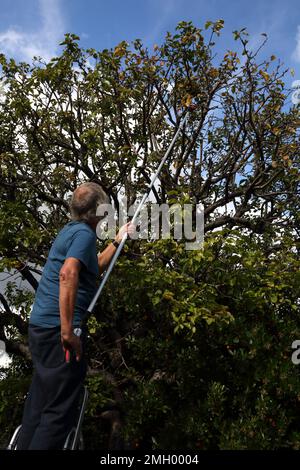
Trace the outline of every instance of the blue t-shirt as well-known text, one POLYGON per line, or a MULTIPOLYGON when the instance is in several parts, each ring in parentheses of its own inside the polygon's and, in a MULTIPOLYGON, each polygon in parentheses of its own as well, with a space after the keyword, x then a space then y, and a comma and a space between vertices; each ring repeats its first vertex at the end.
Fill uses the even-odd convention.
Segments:
POLYGON ((59 273, 62 266, 67 258, 72 257, 76 258, 81 261, 81 268, 79 274, 79 279, 77 296, 75 304, 73 324, 74 327, 80 326, 81 321, 96 291, 96 279, 99 273, 96 244, 96 234, 89 225, 81 221, 71 221, 63 227, 54 241, 48 256, 36 294, 29 323, 37 326, 46 327, 54 327, 60 325, 59 295, 59 273))

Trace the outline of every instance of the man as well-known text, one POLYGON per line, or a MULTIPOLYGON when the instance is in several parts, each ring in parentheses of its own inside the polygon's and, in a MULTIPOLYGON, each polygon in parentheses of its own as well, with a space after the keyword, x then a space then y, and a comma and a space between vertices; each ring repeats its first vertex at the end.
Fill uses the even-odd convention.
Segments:
POLYGON ((86 374, 86 362, 83 355, 85 339, 84 315, 95 293, 97 276, 107 268, 125 232, 132 234, 135 228, 130 222, 121 228, 114 241, 101 254, 96 254, 96 228, 100 218, 96 216, 98 205, 107 202, 107 197, 101 187, 95 183, 89 182, 81 185, 74 191, 70 206, 72 220, 64 226, 57 236, 50 250, 37 291, 29 323, 29 342, 34 368, 34 374, 24 409, 21 432, 17 444, 17 450, 37 450, 62 449, 65 440, 74 423, 81 387, 86 374), (75 328, 79 328, 83 331, 80 337, 73 333, 75 328))

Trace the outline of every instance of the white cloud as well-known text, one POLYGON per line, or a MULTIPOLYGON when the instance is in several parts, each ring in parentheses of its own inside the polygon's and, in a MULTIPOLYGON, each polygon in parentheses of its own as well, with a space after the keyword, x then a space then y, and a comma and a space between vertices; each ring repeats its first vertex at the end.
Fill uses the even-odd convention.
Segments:
POLYGON ((5 348, 5 344, 1 339, 0 341, 0 367, 4 368, 9 366, 11 362, 11 359, 6 352, 5 348))
POLYGON ((56 54, 59 42, 63 39, 65 28, 64 21, 61 9, 61 0, 38 0, 40 16, 40 28, 29 32, 22 31, 21 27, 10 27, 5 31, 0 32, 0 48, 2 52, 16 59, 31 62, 34 55, 39 56, 48 61, 56 54))
POLYGON ((300 62, 300 27, 299 25, 297 29, 296 42, 296 46, 294 50, 292 55, 292 59, 296 61, 296 62, 300 62))

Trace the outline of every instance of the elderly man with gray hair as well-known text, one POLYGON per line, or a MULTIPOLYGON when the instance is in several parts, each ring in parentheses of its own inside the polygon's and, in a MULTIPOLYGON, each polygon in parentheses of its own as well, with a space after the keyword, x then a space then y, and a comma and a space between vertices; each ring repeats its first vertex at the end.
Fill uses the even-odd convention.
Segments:
POLYGON ((34 368, 33 378, 25 404, 21 430, 17 446, 17 450, 40 450, 61 449, 68 433, 74 424, 77 405, 87 366, 84 353, 86 330, 84 323, 85 312, 95 293, 97 276, 107 268, 125 232, 131 235, 135 228, 130 222, 122 227, 111 244, 102 252, 97 255, 96 244, 96 228, 100 219, 97 215, 98 205, 107 203, 108 199, 100 185, 90 182, 79 186, 73 193, 70 206, 72 220, 64 226, 55 239, 49 253, 37 291, 29 322, 29 342, 34 368), (80 327, 83 334, 79 337, 74 333, 74 329, 80 327))

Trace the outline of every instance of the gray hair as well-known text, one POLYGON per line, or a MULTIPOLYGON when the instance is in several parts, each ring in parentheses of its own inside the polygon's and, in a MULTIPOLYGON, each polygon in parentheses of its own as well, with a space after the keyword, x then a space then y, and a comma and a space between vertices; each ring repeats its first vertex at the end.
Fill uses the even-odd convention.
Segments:
POLYGON ((84 221, 88 223, 94 221, 97 216, 96 213, 98 204, 106 204, 110 202, 108 197, 100 185, 92 182, 88 182, 84 183, 77 187, 73 193, 71 200, 70 205, 71 218, 73 221, 78 220, 84 221))

